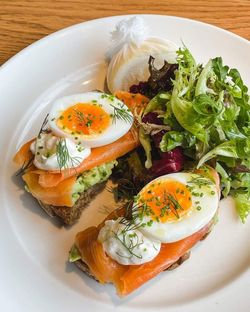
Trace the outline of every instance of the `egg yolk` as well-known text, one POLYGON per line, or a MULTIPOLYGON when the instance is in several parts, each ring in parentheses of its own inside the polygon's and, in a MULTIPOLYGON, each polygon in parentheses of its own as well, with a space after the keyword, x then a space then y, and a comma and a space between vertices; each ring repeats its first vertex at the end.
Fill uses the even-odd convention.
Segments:
POLYGON ((151 217, 153 221, 156 221, 164 223, 165 222, 177 220, 188 213, 192 205, 191 196, 190 192, 185 185, 177 181, 169 181, 155 181, 147 186, 140 192, 138 200, 138 206, 142 207, 142 214, 151 217))
POLYGON ((78 103, 63 111, 57 120, 57 126, 65 131, 70 133, 73 135, 95 135, 100 134, 107 129, 110 124, 110 116, 107 112, 102 109, 102 107, 97 104, 83 103, 78 103))

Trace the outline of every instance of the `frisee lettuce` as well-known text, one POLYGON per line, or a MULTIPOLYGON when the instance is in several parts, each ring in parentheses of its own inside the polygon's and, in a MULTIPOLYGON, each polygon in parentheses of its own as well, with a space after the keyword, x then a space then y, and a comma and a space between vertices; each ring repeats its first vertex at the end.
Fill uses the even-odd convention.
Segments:
POLYGON ((241 194, 235 193, 233 197, 234 197, 236 206, 236 210, 242 221, 244 224, 246 221, 246 219, 250 212, 250 199, 248 195, 246 194, 241 194))
MULTIPOLYGON (((172 129, 163 136, 160 146, 161 151, 165 152, 173 149, 178 146, 182 147, 185 154, 194 160, 198 168, 208 162, 216 164, 216 168, 221 177, 223 196, 232 195, 236 200, 237 211, 243 222, 249 212, 248 198, 250 194, 250 106, 248 91, 237 69, 231 69, 226 65, 224 65, 221 57, 212 59, 204 66, 197 64, 189 50, 185 46, 177 52, 178 68, 175 73, 172 91, 168 91, 168 96, 165 102, 165 110, 164 123, 172 129)), ((163 105, 155 96, 154 105, 163 105)))
POLYGON ((145 131, 142 126, 141 128, 140 126, 139 133, 139 138, 141 145, 142 145, 145 152, 146 157, 145 166, 148 169, 152 167, 151 147, 150 137, 145 131))

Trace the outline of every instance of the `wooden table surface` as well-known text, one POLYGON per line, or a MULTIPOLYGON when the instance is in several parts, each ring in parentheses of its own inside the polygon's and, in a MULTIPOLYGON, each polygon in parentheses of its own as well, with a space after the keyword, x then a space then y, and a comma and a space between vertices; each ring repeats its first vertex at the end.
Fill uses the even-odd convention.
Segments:
POLYGON ((139 13, 147 13, 171 15, 186 17, 210 23, 231 31, 249 40, 250 38, 250 0, 190 0, 138 0, 136 1, 128 0, 45 0, 41 1, 37 0, 0 0, 0 65, 18 52, 33 42, 55 31, 71 25, 77 23, 92 19, 109 16, 116 15, 139 13))

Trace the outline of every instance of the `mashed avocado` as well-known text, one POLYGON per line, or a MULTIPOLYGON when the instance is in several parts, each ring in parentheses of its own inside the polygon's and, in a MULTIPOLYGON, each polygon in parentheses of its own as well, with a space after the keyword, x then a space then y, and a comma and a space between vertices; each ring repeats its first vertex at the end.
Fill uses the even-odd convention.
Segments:
POLYGON ((81 256, 79 251, 75 245, 73 245, 69 253, 69 262, 74 262, 81 259, 81 256))
POLYGON ((107 180, 111 174, 112 173, 112 169, 117 165, 117 161, 115 160, 110 162, 109 162, 93 168, 93 169, 86 171, 80 175, 79 175, 75 184, 73 188, 72 196, 74 203, 77 201, 80 196, 81 193, 85 191, 89 188, 98 183, 100 183, 107 180))

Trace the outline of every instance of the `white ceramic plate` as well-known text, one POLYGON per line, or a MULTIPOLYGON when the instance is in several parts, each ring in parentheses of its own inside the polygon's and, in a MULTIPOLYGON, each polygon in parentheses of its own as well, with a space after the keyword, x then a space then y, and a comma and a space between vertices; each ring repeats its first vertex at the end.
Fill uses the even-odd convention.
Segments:
MULTIPOLYGON (((105 193, 100 195, 83 214, 78 224, 68 229, 61 227, 42 212, 35 201, 22 190, 20 182, 14 175, 15 169, 12 163, 12 156, 22 143, 36 134, 44 117, 49 110, 51 101, 60 96, 88 90, 103 88, 106 67, 103 59, 109 43, 109 34, 119 20, 125 17, 121 16, 96 20, 80 24, 60 31, 37 42, 21 52, 5 64, 0 71, 1 105, 1 193, 0 228, 1 246, 0 269, 0 305, 2 311, 74 311, 78 310, 89 311, 157 311, 155 310, 192 312, 199 311, 250 311, 249 299, 250 223, 243 226, 235 214, 233 205, 229 198, 221 203, 219 221, 211 235, 193 249, 191 259, 176 270, 163 273, 126 299, 118 299, 111 285, 101 286, 83 274, 71 264, 67 264, 67 255, 76 233, 87 226, 98 223, 104 218, 105 212, 103 202, 107 203, 108 209, 112 209, 112 199, 105 193)), ((209 57, 222 56, 226 64, 239 69, 246 83, 250 86, 250 46, 249 42, 233 34, 209 25, 186 19, 163 16, 148 15, 144 17, 148 23, 151 35, 165 37, 180 44, 182 39, 199 61, 206 61, 209 57)))

